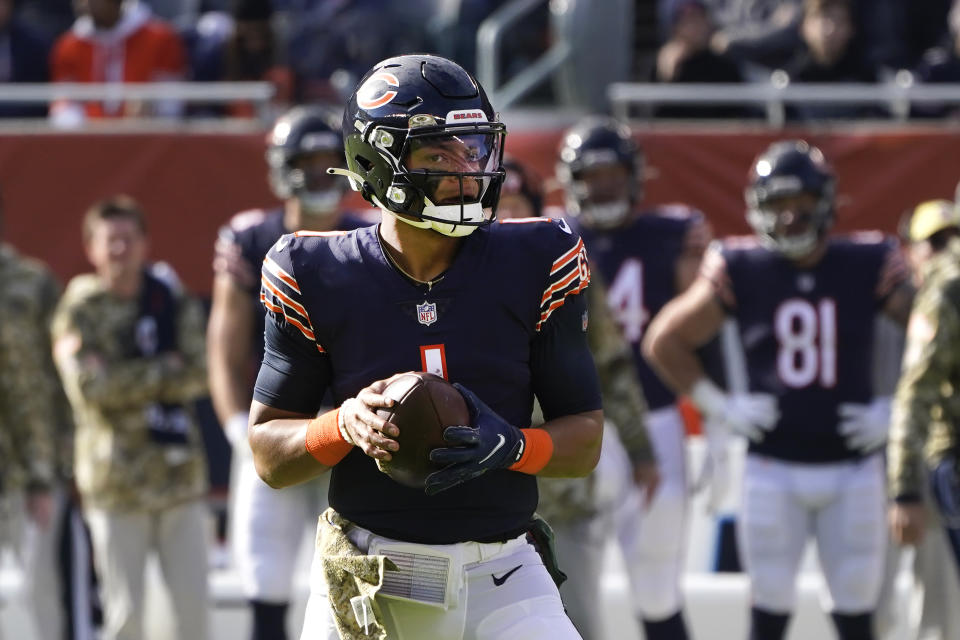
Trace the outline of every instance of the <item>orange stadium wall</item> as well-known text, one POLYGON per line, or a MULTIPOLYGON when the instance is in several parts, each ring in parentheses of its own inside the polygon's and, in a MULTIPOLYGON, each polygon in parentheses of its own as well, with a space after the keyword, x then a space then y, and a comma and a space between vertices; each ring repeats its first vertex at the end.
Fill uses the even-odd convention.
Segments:
MULTIPOLYGON (((153 257, 169 261, 192 291, 205 295, 211 290, 211 252, 218 227, 238 210, 277 204, 266 185, 263 136, 255 134, 0 134, 0 183, 4 196, 3 237, 23 252, 46 261, 63 280, 88 269, 80 241, 81 219, 86 208, 97 199, 120 192, 132 195, 144 205, 149 219, 153 257)), ((804 136, 823 150, 837 169, 840 204, 837 227, 841 230, 877 228, 891 233, 904 210, 927 198, 951 198, 960 175, 960 131, 927 129, 885 130, 879 132, 821 133, 804 136)), ((649 203, 685 202, 706 212, 718 235, 746 232, 742 201, 743 182, 751 160, 769 141, 786 136, 765 132, 657 129, 637 130, 649 165, 645 199, 649 203)), ((509 134, 507 151, 533 167, 544 177, 551 176, 559 131, 509 134)), ((559 204, 561 194, 553 190, 547 200, 559 204)))

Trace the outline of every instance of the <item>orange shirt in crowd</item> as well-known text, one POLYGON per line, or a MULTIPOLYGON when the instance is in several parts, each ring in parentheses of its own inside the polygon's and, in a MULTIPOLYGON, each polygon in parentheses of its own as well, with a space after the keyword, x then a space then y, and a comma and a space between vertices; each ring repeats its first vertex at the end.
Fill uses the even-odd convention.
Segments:
MULTIPOLYGON (((51 57, 51 79, 55 82, 116 82, 133 83, 183 79, 186 71, 186 52, 178 35, 165 23, 152 17, 148 8, 140 4, 132 4, 126 8, 119 22, 112 29, 96 29, 89 15, 78 18, 71 30, 61 36, 54 45, 51 57)), ((85 111, 87 117, 112 117, 139 114, 139 104, 116 101, 86 102, 85 111)), ((68 103, 53 104, 53 110, 66 107, 68 103)))

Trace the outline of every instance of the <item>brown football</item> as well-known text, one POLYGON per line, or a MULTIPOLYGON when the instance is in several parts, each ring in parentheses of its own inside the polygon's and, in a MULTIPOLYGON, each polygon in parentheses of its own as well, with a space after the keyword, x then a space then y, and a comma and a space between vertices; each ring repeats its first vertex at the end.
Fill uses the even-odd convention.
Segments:
POLYGON ((396 438, 400 449, 392 453, 392 461, 376 461, 381 470, 399 483, 412 488, 423 488, 427 475, 440 468, 428 460, 431 449, 444 446, 443 431, 447 426, 460 425, 469 425, 469 414, 467 406, 460 392, 443 378, 430 373, 418 372, 401 375, 384 390, 383 394, 395 400, 393 408, 377 410, 378 415, 397 426, 400 433, 396 438))

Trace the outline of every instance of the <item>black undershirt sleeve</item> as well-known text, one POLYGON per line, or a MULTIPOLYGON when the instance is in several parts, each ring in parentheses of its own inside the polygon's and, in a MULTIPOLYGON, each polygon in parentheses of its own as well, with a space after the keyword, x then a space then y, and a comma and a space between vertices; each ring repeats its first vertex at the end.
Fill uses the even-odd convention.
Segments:
POLYGON ((562 416, 600 409, 602 405, 599 381, 586 336, 586 307, 584 295, 568 295, 563 305, 555 310, 534 339, 531 349, 531 369, 533 390, 540 403, 545 419, 549 420, 562 416))
POLYGON ((315 343, 307 341, 296 329, 275 319, 269 312, 266 319, 264 336, 265 346, 263 359, 257 378, 254 391, 254 399, 263 404, 279 409, 313 415, 323 406, 323 399, 332 378, 328 355, 318 351, 315 343))

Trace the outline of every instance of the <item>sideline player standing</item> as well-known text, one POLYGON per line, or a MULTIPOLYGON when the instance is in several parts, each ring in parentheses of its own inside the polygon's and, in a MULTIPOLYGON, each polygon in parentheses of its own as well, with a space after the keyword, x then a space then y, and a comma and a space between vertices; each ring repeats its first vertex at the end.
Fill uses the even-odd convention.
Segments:
POLYGON ((833 606, 832 617, 842 640, 872 639, 871 617, 878 596, 885 553, 883 522, 885 506, 883 448, 889 423, 889 399, 874 397, 872 389, 872 352, 875 313, 881 310, 904 325, 913 293, 898 247, 876 232, 835 239, 826 237, 834 219, 834 176, 819 150, 797 140, 772 144, 753 164, 747 193, 747 218, 757 237, 726 240, 707 253, 701 275, 685 294, 668 304, 652 324, 643 345, 649 359, 676 391, 687 392, 714 427, 746 435, 749 439, 739 525, 741 554, 751 581, 751 639, 767 640, 783 638, 794 603, 796 574, 808 537, 814 535, 833 606), (728 314, 737 320, 749 375, 749 392, 727 395, 706 379, 694 350, 716 334, 728 314))
POLYGON ((927 512, 923 499, 927 484, 954 557, 954 567, 960 572, 960 472, 957 465, 960 426, 956 387, 960 381, 959 351, 960 339, 960 240, 956 236, 957 217, 946 209, 952 205, 946 202, 929 204, 942 207, 945 221, 951 223, 950 236, 941 239, 942 243, 923 268, 923 281, 910 317, 901 378, 897 387, 889 448, 889 493, 893 502, 889 511, 889 521, 894 540, 900 544, 919 544, 925 535, 927 512))
POLYGON ((576 230, 580 232, 596 267, 607 284, 607 301, 627 341, 631 344, 638 376, 648 404, 647 427, 653 445, 661 480, 655 497, 645 513, 630 549, 624 549, 636 607, 640 614, 646 637, 652 640, 682 640, 689 637, 683 616, 680 583, 685 547, 685 525, 688 492, 683 423, 673 392, 657 377, 640 352, 640 342, 650 321, 668 301, 692 282, 712 233, 700 213, 681 206, 663 207, 646 212, 638 208, 642 198, 643 157, 627 126, 611 118, 590 116, 565 132, 559 151, 557 174, 567 193, 567 212, 576 230))
MULTIPOLYGON (((73 427, 70 410, 52 359, 50 323, 61 289, 47 265, 22 255, 6 242, 0 242, 0 461, 0 554, 9 546, 22 567, 24 601, 34 624, 37 640, 88 639, 95 633, 92 617, 91 561, 87 549, 88 540, 76 501, 71 494, 73 462, 73 427)), ((0 194, 0 228, 3 221, 3 198, 0 194)))
POLYGON ((147 556, 155 552, 175 615, 175 638, 208 638, 208 606, 206 510, 207 472, 202 440, 193 413, 193 402, 207 393, 202 305, 185 292, 169 266, 147 261, 148 240, 146 220, 141 207, 129 197, 117 196, 92 204, 83 221, 84 249, 96 272, 75 276, 69 283, 51 321, 55 360, 76 421, 75 477, 90 528, 96 565, 101 579, 104 613, 103 640, 137 640, 143 637, 144 588, 147 556))
POLYGON ((536 474, 582 476, 594 468, 600 449, 603 420, 597 379, 585 337, 585 305, 579 293, 589 284, 589 270, 581 240, 562 222, 545 220, 526 224, 488 225, 488 210, 495 210, 503 173, 501 162, 505 130, 476 80, 455 63, 437 56, 407 55, 380 61, 362 80, 344 112, 345 146, 350 184, 385 212, 380 225, 342 234, 285 235, 268 254, 262 275, 268 312, 265 355, 252 404, 250 440, 259 473, 272 487, 288 487, 332 469, 329 509, 321 518, 303 639, 348 637, 366 632, 372 637, 556 640, 579 637, 566 615, 556 588, 540 557, 526 538, 537 501, 536 474), (373 412, 393 403, 380 393, 394 373, 427 369, 458 383, 471 411, 471 425, 446 429, 447 447, 434 450, 430 457, 444 467, 427 478, 425 491, 399 485, 377 469, 375 460, 390 460, 398 430, 373 412), (529 426, 535 395, 547 419, 541 429, 517 428, 529 426), (316 416, 324 390, 330 390, 341 408, 316 416), (437 572, 409 571, 427 565, 437 572))
MULTIPOLYGON (((949 377, 948 370, 953 347, 941 344, 950 331, 948 327, 937 327, 935 340, 930 340, 923 330, 929 325, 919 320, 920 309, 926 309, 938 316, 942 312, 950 313, 949 308, 936 309, 929 288, 923 284, 930 278, 947 275, 943 268, 955 263, 956 255, 946 256, 960 235, 960 208, 948 200, 931 200, 920 203, 904 222, 902 238, 909 243, 907 253, 915 283, 919 289, 911 314, 917 346, 911 352, 922 364, 902 363, 904 350, 899 353, 898 365, 903 392, 895 397, 888 450, 888 479, 892 504, 888 510, 898 558, 901 545, 912 544, 915 548, 913 568, 916 586, 922 593, 922 606, 917 635, 932 634, 944 638, 960 637, 960 613, 955 605, 960 599, 960 573, 954 564, 942 561, 950 552, 945 527, 926 528, 923 524, 928 515, 939 521, 939 510, 932 496, 932 483, 926 481, 924 470, 929 458, 935 467, 939 458, 951 450, 946 424, 960 424, 955 418, 930 422, 933 415, 947 416, 956 411, 941 392, 941 383, 949 377), (935 443, 928 451, 935 455, 922 455, 924 433, 935 443), (915 508, 918 497, 922 497, 922 509, 915 508), (915 539, 921 528, 922 539, 915 539)), ((884 597, 893 590, 885 584, 884 597)), ((943 286, 930 283, 934 289, 943 286)), ((882 599, 878 612, 884 608, 882 599)))
POLYGON ((247 441, 248 413, 255 376, 263 354, 264 311, 260 303, 260 268, 267 251, 283 234, 302 229, 317 231, 358 228, 368 223, 341 212, 344 182, 327 173, 327 168, 343 164, 343 140, 331 113, 320 108, 295 107, 279 118, 269 134, 266 154, 270 184, 276 196, 283 201, 283 208, 275 211, 252 210, 239 213, 219 232, 214 263, 215 276, 207 340, 210 391, 222 425, 240 460, 234 487, 232 525, 234 556, 252 612, 252 640, 285 640, 285 619, 291 595, 295 563, 305 530, 327 503, 325 478, 278 494, 258 478, 247 441))

